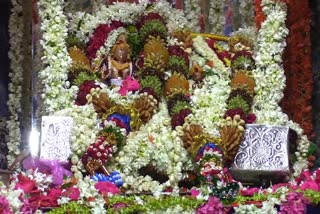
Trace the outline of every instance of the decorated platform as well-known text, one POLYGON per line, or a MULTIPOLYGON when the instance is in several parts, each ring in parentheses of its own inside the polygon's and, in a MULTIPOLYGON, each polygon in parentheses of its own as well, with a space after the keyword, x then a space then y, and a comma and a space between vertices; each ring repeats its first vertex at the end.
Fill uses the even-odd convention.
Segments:
MULTIPOLYGON (((0 187, 0 212, 7 213, 185 213, 296 213, 317 212, 317 206, 320 201, 320 169, 312 170, 315 149, 301 126, 288 118, 279 105, 285 86, 285 72, 283 66, 283 56, 289 31, 286 25, 287 5, 281 1, 263 0, 258 3, 261 10, 257 20, 259 28, 241 28, 228 36, 195 32, 192 25, 182 11, 175 9, 166 1, 117 2, 107 6, 102 5, 92 13, 79 12, 67 14, 64 0, 38 0, 41 35, 39 50, 43 55, 38 59, 43 65, 38 74, 37 84, 38 128, 42 136, 33 135, 29 148, 19 157, 19 121, 15 116, 11 116, 8 142, 10 171, 0 171, 7 178, 0 187), (17 162, 23 163, 20 170, 17 162)), ((19 0, 13 6, 19 13, 19 0)), ((16 38, 19 44, 23 38, 16 38)), ((14 107, 14 100, 9 100, 14 107)))

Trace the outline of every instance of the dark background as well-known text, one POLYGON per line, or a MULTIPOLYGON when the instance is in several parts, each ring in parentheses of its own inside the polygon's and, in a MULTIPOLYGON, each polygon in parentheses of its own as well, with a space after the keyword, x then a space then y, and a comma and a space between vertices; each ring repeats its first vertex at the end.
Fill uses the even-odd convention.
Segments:
POLYGON ((9 47, 8 23, 9 19, 10 9, 10 5, 9 0, 0 0, 0 117, 3 116, 8 116, 8 112, 6 107, 7 95, 8 81, 9 61, 7 53, 8 53, 9 47))
MULTIPOLYGON (((310 7, 313 11, 312 22, 312 30, 311 35, 313 52, 312 57, 314 77, 313 109, 314 119, 313 123, 316 135, 314 141, 320 149, 320 0, 310 0, 310 7)), ((9 60, 7 55, 9 48, 9 42, 8 25, 10 10, 10 0, 0 0, 0 120, 8 117, 8 111, 6 105, 8 94, 8 86, 9 60)), ((0 133, 0 169, 1 167, 1 154, 5 153, 4 136, 0 133)), ((0 130, 2 130, 0 123, 0 130)))

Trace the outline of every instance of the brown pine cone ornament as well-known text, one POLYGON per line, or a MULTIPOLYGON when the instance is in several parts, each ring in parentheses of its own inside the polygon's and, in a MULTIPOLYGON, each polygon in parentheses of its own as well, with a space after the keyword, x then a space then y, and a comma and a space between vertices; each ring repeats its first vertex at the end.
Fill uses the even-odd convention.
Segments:
POLYGON ((244 132, 244 128, 245 122, 241 119, 239 115, 235 115, 233 118, 229 117, 226 118, 225 124, 220 130, 221 140, 221 144, 223 148, 224 152, 224 157, 225 161, 227 164, 231 164, 233 162, 234 158, 238 151, 244 132))
POLYGON ((103 92, 97 95, 94 95, 92 98, 92 102, 96 111, 99 115, 101 115, 107 111, 108 111, 108 109, 112 108, 115 104, 110 98, 107 93, 103 93, 103 92))
POLYGON ((192 154, 195 146, 194 144, 196 144, 197 140, 196 138, 202 134, 203 134, 203 128, 199 125, 195 124, 191 124, 187 126, 183 129, 184 135, 183 133, 182 139, 184 146, 189 153, 192 154))
POLYGON ((136 109, 138 110, 140 119, 144 122, 142 123, 147 123, 152 117, 157 110, 158 105, 158 101, 151 95, 146 94, 148 93, 143 93, 133 102, 132 106, 136 109))

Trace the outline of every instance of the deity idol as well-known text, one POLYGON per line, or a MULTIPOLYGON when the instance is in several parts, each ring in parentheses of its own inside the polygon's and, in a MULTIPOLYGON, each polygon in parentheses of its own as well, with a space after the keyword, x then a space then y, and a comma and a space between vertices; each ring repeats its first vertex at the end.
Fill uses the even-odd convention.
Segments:
POLYGON ((125 79, 132 74, 132 63, 130 57, 131 50, 129 45, 128 45, 126 36, 125 34, 121 34, 118 38, 109 55, 106 60, 106 64, 104 62, 101 68, 102 78, 105 80, 110 80, 111 85, 115 85, 120 86, 125 79))

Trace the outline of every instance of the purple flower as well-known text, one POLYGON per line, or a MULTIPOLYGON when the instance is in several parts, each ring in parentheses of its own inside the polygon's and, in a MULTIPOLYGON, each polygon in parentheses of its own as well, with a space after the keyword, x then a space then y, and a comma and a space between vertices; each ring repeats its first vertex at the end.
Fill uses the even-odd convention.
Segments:
POLYGON ((11 213, 9 203, 8 201, 4 196, 0 196, 0 213, 3 214, 11 214, 12 212, 11 213))
POLYGON ((196 214, 222 214, 224 213, 223 206, 221 202, 218 198, 214 197, 210 197, 207 204, 205 204, 201 206, 197 209, 196 214))
POLYGON ((287 197, 287 203, 286 203, 281 206, 279 214, 302 214, 306 213, 307 209, 307 205, 306 207, 307 202, 302 193, 292 192, 290 192, 287 197))

